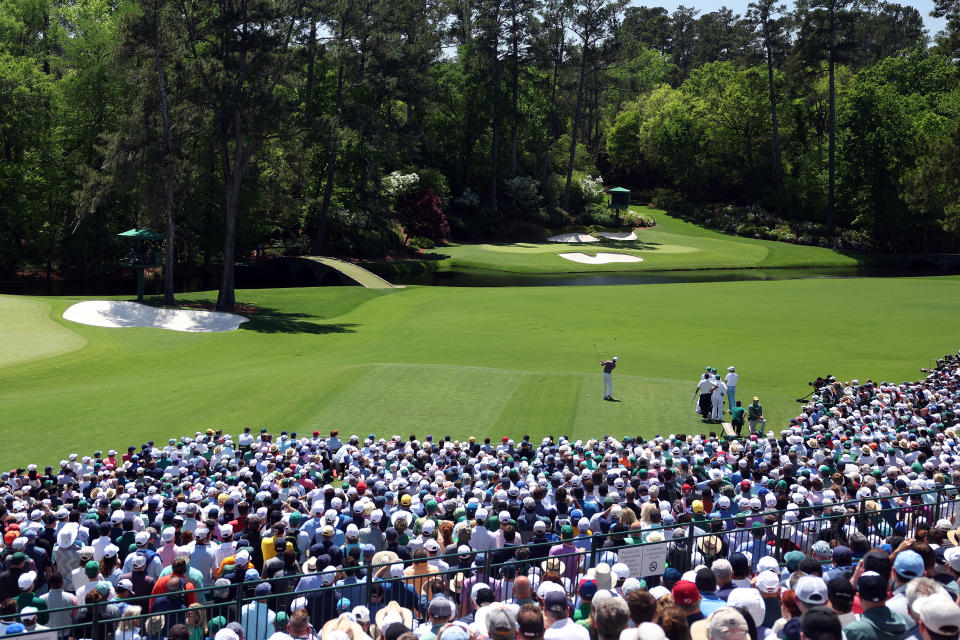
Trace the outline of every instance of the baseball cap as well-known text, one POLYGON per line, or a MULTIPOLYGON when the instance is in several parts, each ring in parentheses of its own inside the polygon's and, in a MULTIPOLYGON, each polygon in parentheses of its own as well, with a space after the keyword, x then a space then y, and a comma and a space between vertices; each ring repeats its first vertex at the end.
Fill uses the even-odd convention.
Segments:
POLYGON ((756 587, 762 594, 773 594, 778 592, 780 588, 780 581, 777 575, 770 571, 762 571, 756 578, 756 587))
POLYGON ((887 582, 878 572, 869 571, 863 573, 857 582, 857 591, 861 599, 870 602, 885 602, 887 594, 887 582))
POLYGON ((690 607, 700 599, 700 595, 695 583, 687 580, 679 580, 674 585, 671 592, 676 603, 684 607, 690 607))
POLYGON ((816 606, 804 613, 800 620, 801 628, 804 635, 808 640, 842 640, 842 626, 838 614, 825 606, 816 606))
POLYGON ((910 550, 906 550, 897 554, 894 563, 894 570, 898 575, 909 579, 921 577, 925 569, 923 559, 916 551, 910 550))
POLYGON ((32 587, 37 577, 36 573, 32 571, 29 571, 22 574, 18 577, 18 587, 22 590, 28 589, 32 587))
POLYGON ((797 599, 806 604, 814 606, 826 604, 828 597, 828 593, 827 586, 821 577, 807 575, 799 579, 795 587, 795 592, 797 599))
POLYGON ((597 591, 597 581, 590 579, 585 579, 580 582, 578 589, 578 592, 581 598, 588 599, 592 599, 597 591))
POLYGON ((450 600, 443 596, 436 596, 429 602, 428 611, 431 616, 439 618, 447 618, 453 615, 454 608, 450 600))
POLYGON ((643 622, 637 626, 636 633, 637 640, 666 640, 666 636, 665 633, 660 625, 650 622, 643 622))
POLYGON ((832 579, 827 583, 828 593, 828 597, 831 602, 851 603, 854 599, 856 592, 849 580, 841 576, 832 579))
POLYGON ((568 606, 566 596, 562 590, 552 590, 545 595, 544 600, 544 609, 556 618, 566 617, 568 612, 568 606))
POLYGON ((747 622, 741 613, 732 607, 726 606, 718 609, 711 614, 707 620, 707 629, 709 640, 742 640, 747 637, 749 630, 747 622))
POLYGON ((960 547, 949 547, 944 550, 944 561, 955 571, 960 571, 960 547))
POLYGON ((515 617, 503 606, 493 606, 487 613, 487 619, 488 637, 492 640, 511 640, 516 637, 517 626, 515 617))
POLYGON ((935 594, 928 596, 922 597, 915 601, 912 608, 928 631, 941 635, 957 635, 960 631, 960 608, 950 597, 940 594, 935 594))
POLYGON ((838 545, 832 549, 832 555, 834 562, 838 565, 849 565, 852 559, 852 552, 850 548, 844 545, 838 545))

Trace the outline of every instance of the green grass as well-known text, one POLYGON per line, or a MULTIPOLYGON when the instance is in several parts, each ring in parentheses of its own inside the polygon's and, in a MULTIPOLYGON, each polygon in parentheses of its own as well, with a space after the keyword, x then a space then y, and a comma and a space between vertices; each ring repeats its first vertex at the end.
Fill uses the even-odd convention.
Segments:
MULTIPOLYGON (((77 299, 0 297, 0 336, 27 336, 33 346, 0 363, 0 400, 7 445, 0 450, 0 468, 31 462, 54 462, 67 453, 164 439, 215 426, 236 432, 245 426, 358 433, 481 436, 565 434, 575 438, 702 431, 690 412, 694 381, 705 365, 739 367, 739 397, 760 396, 772 425, 783 426, 798 407, 793 399, 808 392, 807 381, 827 372, 841 378, 916 379, 932 358, 956 349, 960 340, 960 277, 903 279, 831 279, 593 287, 463 288, 419 287, 378 291, 354 287, 240 291, 237 298, 263 310, 234 333, 192 334, 152 329, 107 329, 62 321, 61 313, 77 299), (623 403, 603 402, 594 342, 605 356, 620 355, 614 393, 623 403), (49 305, 51 319, 45 318, 38 305, 49 305)), ((201 301, 212 293, 180 296, 201 301)))
POLYGON ((2 297, 0 304, 0 331, 3 346, 0 350, 0 367, 8 366, 51 357, 83 347, 87 343, 83 337, 59 325, 50 319, 50 305, 41 300, 22 297, 2 297))
POLYGON ((450 255, 441 268, 478 268, 520 273, 543 273, 651 271, 686 269, 810 267, 849 267, 858 265, 858 258, 828 249, 726 235, 671 217, 661 210, 634 206, 656 217, 656 228, 637 230, 638 242, 604 241, 586 244, 526 243, 481 244, 456 244, 439 248, 437 252, 450 255), (556 254, 575 251, 593 254, 601 251, 624 253, 643 257, 643 262, 593 265, 576 263, 562 258, 556 254))

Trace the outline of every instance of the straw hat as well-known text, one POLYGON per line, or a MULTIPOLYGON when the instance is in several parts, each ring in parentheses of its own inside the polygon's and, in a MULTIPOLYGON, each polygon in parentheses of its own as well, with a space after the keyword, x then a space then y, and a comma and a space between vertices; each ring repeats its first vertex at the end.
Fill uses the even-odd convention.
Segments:
POLYGON ((376 626, 381 630, 384 625, 384 619, 388 617, 398 618, 408 629, 412 629, 413 621, 413 613, 409 609, 402 607, 395 601, 390 601, 387 605, 378 611, 375 617, 376 626))
POLYGON ((557 557, 549 557, 541 563, 541 568, 544 572, 555 571, 561 574, 565 573, 565 563, 557 557))
POLYGON ((302 566, 302 574, 308 574, 316 572, 317 568, 317 557, 310 557, 302 566))
POLYGON ((715 555, 721 550, 722 543, 719 537, 712 535, 700 538, 697 543, 698 548, 704 555, 715 555))
POLYGON ((392 551, 384 550, 376 553, 371 560, 371 564, 374 566, 390 564, 400 561, 399 555, 392 551))
POLYGON ((358 623, 345 616, 341 616, 324 624, 321 630, 321 637, 328 637, 333 631, 343 631, 352 640, 372 640, 371 638, 358 623))
POLYGON ((466 578, 465 574, 462 572, 457 572, 452 578, 450 582, 450 588, 453 593, 458 593, 461 591, 463 583, 466 578))
POLYGON ((950 542, 956 546, 960 546, 960 529, 955 529, 947 532, 947 537, 950 542))

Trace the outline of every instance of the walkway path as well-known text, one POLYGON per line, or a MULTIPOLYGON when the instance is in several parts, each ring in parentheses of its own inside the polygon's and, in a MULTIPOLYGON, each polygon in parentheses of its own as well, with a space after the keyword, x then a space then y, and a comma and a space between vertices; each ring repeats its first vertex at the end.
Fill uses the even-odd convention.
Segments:
POLYGON ((330 257, 314 256, 304 256, 304 258, 318 262, 336 270, 364 287, 376 289, 403 288, 402 285, 394 285, 379 276, 356 264, 330 257))

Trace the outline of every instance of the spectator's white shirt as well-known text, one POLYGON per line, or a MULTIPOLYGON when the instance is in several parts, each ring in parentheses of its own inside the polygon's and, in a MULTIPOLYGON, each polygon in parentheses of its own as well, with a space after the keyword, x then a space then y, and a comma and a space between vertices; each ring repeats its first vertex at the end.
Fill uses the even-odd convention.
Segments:
POLYGON ((475 551, 487 551, 496 548, 496 539, 484 526, 478 525, 474 527, 470 543, 471 548, 475 551))
POLYGON ((568 617, 554 622, 545 632, 543 638, 545 640, 590 640, 590 634, 586 628, 576 623, 568 617))
POLYGON ((107 545, 114 544, 109 536, 102 536, 94 540, 91 546, 94 548, 94 558, 98 563, 103 559, 107 545))

